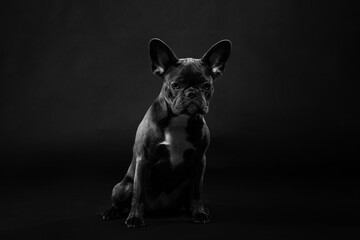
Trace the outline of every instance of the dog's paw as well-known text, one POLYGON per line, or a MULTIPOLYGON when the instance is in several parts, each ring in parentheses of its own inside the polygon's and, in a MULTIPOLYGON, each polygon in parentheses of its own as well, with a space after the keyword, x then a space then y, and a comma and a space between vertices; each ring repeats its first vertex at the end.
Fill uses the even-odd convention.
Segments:
POLYGON ((121 217, 121 211, 112 206, 111 208, 102 212, 101 216, 103 220, 107 221, 117 219, 121 217))
POLYGON ((209 213, 204 211, 205 212, 200 212, 193 214, 193 222, 196 223, 205 224, 210 222, 210 217, 209 213))
POLYGON ((126 223, 127 227, 132 228, 137 228, 146 226, 146 225, 145 221, 141 218, 133 216, 132 217, 128 217, 126 221, 125 220, 125 225, 126 223))

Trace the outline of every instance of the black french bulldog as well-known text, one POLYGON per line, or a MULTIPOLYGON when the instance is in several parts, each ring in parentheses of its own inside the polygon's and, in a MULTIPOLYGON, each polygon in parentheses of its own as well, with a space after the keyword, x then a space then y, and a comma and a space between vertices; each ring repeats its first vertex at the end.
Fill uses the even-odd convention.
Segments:
POLYGON ((112 195, 113 206, 102 213, 103 220, 111 220, 119 217, 124 209, 129 208, 130 212, 125 223, 129 227, 137 227, 146 226, 143 218, 144 212, 174 210, 184 207, 190 210, 195 223, 209 223, 209 212, 204 207, 202 197, 202 190, 206 161, 205 154, 209 144, 209 131, 204 119, 204 114, 209 111, 209 103, 214 91, 213 80, 223 74, 225 63, 229 57, 232 43, 228 40, 222 40, 211 47, 201 59, 187 58, 178 59, 169 47, 162 41, 158 39, 152 39, 149 44, 150 56, 153 73, 163 79, 163 84, 160 94, 147 111, 137 130, 133 151, 133 158, 124 179, 113 188, 112 195))

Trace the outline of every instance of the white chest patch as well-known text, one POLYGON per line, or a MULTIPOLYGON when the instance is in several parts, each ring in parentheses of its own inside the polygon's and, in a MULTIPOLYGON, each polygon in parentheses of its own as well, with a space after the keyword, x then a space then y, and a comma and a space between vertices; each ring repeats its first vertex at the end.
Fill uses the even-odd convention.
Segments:
POLYGON ((179 115, 179 116, 172 118, 169 126, 165 130, 165 140, 159 144, 166 145, 169 151, 170 155, 170 161, 173 167, 177 166, 183 162, 183 155, 186 150, 190 149, 194 149, 194 146, 186 139, 187 137, 186 129, 189 116, 185 115, 179 115))

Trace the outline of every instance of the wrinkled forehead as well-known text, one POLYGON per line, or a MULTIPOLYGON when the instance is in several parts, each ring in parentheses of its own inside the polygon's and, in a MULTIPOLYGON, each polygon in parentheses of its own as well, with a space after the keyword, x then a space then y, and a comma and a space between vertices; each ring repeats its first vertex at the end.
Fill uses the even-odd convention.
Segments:
POLYGON ((198 81, 204 82, 205 81, 211 81, 212 79, 208 69, 200 59, 186 58, 181 58, 183 59, 179 59, 178 65, 170 70, 169 73, 165 75, 165 80, 170 80, 171 81, 176 79, 181 78, 185 81, 189 81, 193 82, 198 81))

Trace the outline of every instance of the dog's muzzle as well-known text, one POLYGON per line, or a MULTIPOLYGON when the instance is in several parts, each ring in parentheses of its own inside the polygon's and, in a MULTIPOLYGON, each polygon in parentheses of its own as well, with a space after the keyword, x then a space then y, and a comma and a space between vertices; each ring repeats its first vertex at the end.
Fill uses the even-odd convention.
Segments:
POLYGON ((206 102, 204 98, 200 92, 196 90, 189 90, 191 91, 187 91, 174 101, 173 104, 172 109, 175 114, 180 114, 182 113, 191 115, 198 114, 204 114, 208 112, 208 107, 206 102))

